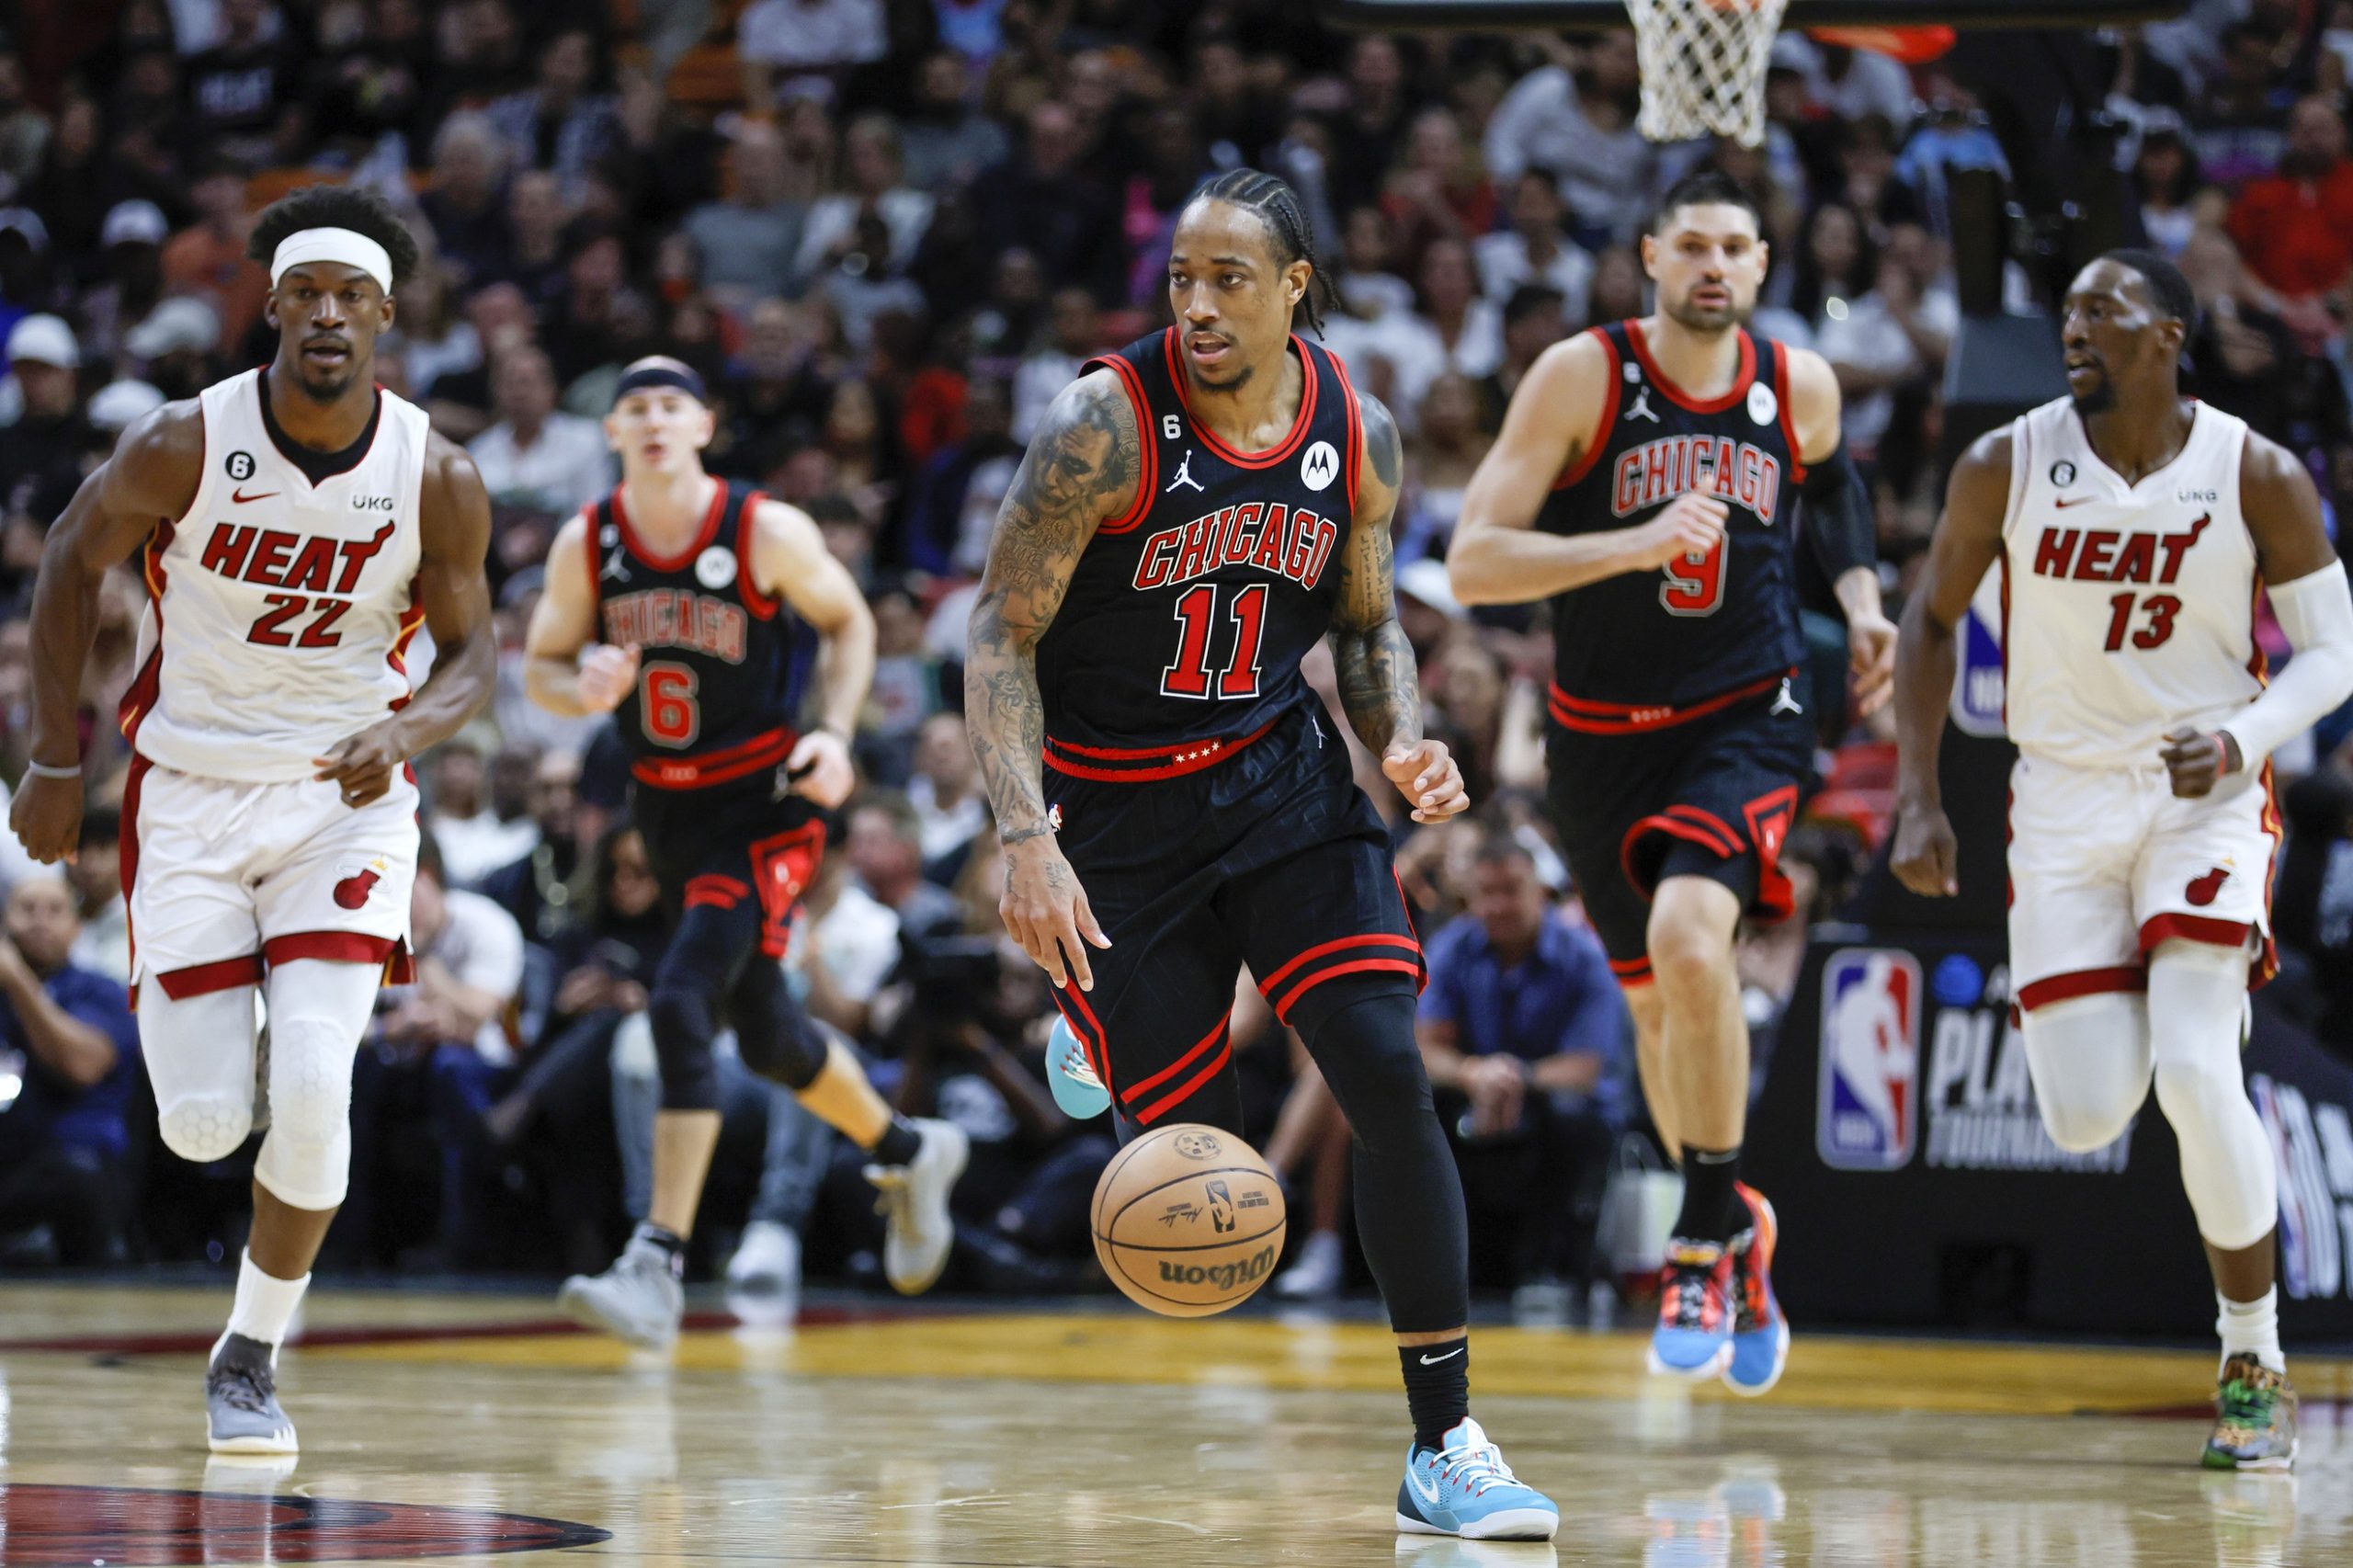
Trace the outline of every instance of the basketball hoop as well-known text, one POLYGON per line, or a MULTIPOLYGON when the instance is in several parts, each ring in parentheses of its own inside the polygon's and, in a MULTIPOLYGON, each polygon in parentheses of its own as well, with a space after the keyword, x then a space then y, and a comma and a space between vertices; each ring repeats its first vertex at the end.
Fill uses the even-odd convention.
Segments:
POLYGON ((1765 79, 1771 49, 1789 0, 1627 0, 1635 28, 1643 92, 1637 129, 1651 142, 1677 142, 1711 133, 1731 137, 1745 146, 1759 146, 1765 136, 1765 79))

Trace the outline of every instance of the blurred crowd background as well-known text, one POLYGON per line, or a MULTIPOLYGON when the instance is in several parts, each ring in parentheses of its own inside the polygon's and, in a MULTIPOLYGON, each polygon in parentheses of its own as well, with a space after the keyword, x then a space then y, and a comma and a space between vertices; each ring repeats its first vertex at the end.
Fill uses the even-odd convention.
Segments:
MULTIPOLYGON (((806 507, 875 603, 881 662, 858 744, 864 786, 842 814, 787 963, 810 1012, 856 1042, 904 1109, 957 1119, 974 1140, 952 1286, 1028 1291, 1090 1288, 1085 1199, 1113 1145, 1104 1122, 1074 1126, 1044 1091, 1042 978, 999 934, 1000 858, 957 709, 972 582, 1032 426, 1085 358, 1165 323, 1162 262, 1176 213, 1205 176, 1251 164, 1297 185, 1343 301, 1325 336, 1407 434, 1406 489, 1396 519, 1400 615, 1419 655, 1430 727, 1458 752, 1479 810, 1442 828, 1395 821, 1400 869, 1429 950, 1424 1049, 1467 1176, 1479 1281, 1542 1316, 1612 1272, 1600 1222, 1613 1172, 1652 1167, 1624 1010, 1538 811, 1547 635, 1529 610, 1464 612, 1442 567, 1461 497, 1522 374, 1552 341, 1647 307, 1636 242, 1656 192, 1699 163, 1720 165, 1760 199, 1775 258, 1756 330, 1824 354, 1845 389, 1847 439, 1874 489, 1887 593, 1898 604, 1935 520, 1945 478, 1940 378, 1958 323, 1944 176, 2025 157, 1949 72, 1785 35, 1775 48, 1765 146, 1643 142, 1632 37, 1342 35, 1296 0, 29 0, 0 10, 0 778, 25 761, 28 594, 47 528, 130 421, 273 352, 248 226, 276 195, 318 179, 367 183, 404 205, 426 249, 376 372, 472 451, 494 498, 502 676, 494 710, 423 764, 430 845, 414 910, 421 983, 386 993, 358 1074, 353 1198, 327 1244, 331 1269, 540 1272, 601 1266, 645 1200, 654 1065, 641 1011, 662 922, 609 734, 529 706, 519 649, 553 528, 617 477, 598 425, 621 363, 659 350, 696 365, 718 403, 710 467, 806 507)), ((2095 37, 2116 153, 2149 241, 2179 258, 2205 310, 2191 346, 2199 392, 2305 457, 2334 511, 2353 487, 2347 331, 2353 202, 2345 120, 2353 5, 2200 0, 2181 21, 2095 37)), ((0 846, 0 1267, 229 1263, 242 1241, 251 1154, 193 1168, 159 1147, 123 994, 127 947, 116 862, 122 745, 112 727, 145 590, 128 571, 110 583, 85 688, 90 806, 80 858, 62 881, 0 846)), ((855 1159, 779 1091, 736 1070, 694 1266, 750 1290, 875 1277, 876 1222, 855 1159)), ((1886 722, 1845 722, 1843 631, 1819 584, 1809 586, 1823 782, 1787 852, 1804 895, 1797 919, 1745 937, 1741 961, 1761 1072, 1813 921, 1843 907, 1888 825, 1893 755, 1886 722)), ((1294 1246, 1278 1291, 1316 1298, 1363 1281, 1347 1223, 1347 1133, 1318 1079, 1245 978, 1233 1031, 1256 1142, 1291 1180, 1294 1246)), ((2280 757, 2293 833, 2279 891, 2303 1009, 2353 1055, 2353 769, 2344 715, 2280 757)), ((2018 308, 2050 285, 2012 267, 2018 308)))

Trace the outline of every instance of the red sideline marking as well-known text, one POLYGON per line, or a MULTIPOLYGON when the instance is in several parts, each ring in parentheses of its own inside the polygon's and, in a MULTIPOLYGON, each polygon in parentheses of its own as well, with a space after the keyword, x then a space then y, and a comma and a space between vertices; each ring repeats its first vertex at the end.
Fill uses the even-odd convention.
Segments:
MULTIPOLYGON (((566 1318, 551 1318, 468 1325, 362 1326, 307 1329, 290 1348, 582 1335, 594 1333, 566 1318)), ((215 1330, 196 1333, 104 1334, 39 1338, 0 1339, 0 1351, 43 1351, 138 1355, 208 1352, 220 1336, 215 1330)), ((796 1324, 817 1326, 895 1321, 924 1312, 887 1308, 811 1307, 799 1312, 796 1324)), ((728 1330, 739 1325, 740 1320, 725 1311, 706 1310, 687 1312, 680 1326, 687 1330, 728 1330)))

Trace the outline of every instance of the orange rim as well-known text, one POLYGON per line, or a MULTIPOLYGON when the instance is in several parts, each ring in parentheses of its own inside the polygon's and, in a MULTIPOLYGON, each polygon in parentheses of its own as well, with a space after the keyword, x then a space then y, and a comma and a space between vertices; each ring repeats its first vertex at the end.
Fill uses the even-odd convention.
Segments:
POLYGON ((1950 51, 1957 40, 1956 29, 1943 26, 1912 27, 1819 27, 1806 28, 1808 36, 1819 42, 1882 53, 1912 66, 1936 60, 1950 51))

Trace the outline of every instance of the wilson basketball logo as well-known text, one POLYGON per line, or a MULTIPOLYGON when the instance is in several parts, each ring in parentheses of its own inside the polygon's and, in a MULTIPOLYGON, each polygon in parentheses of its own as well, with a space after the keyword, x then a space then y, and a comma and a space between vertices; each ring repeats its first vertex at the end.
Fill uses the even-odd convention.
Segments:
POLYGON ((1272 1267, 1280 1247, 1277 1245, 1262 1248, 1247 1256, 1229 1263, 1210 1265, 1183 1263, 1164 1259, 1158 1265, 1158 1278, 1160 1283, 1195 1287, 1209 1287, 1226 1291, 1264 1278, 1272 1267))
POLYGON ((1845 1170, 1895 1170, 1908 1164, 1916 1142, 1922 977, 1918 960, 1909 952, 1894 949, 1846 949, 1833 953, 1824 969, 1816 1149, 1824 1165, 1845 1170))

